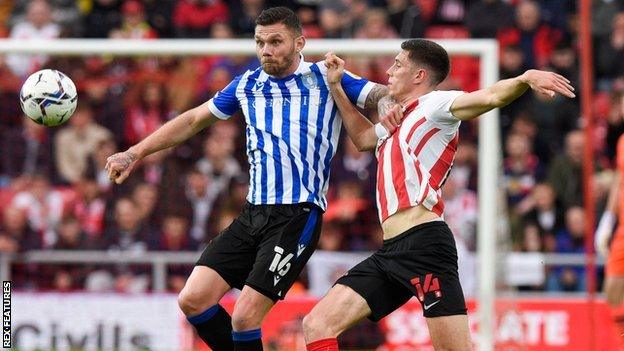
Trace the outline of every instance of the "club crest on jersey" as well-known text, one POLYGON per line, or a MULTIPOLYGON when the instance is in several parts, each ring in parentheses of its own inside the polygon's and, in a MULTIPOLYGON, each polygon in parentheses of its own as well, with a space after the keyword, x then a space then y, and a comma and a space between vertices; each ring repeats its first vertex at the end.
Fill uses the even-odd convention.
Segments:
POLYGON ((304 86, 309 89, 313 89, 317 88, 318 84, 316 77, 312 72, 307 72, 309 73, 304 73, 301 77, 304 86))

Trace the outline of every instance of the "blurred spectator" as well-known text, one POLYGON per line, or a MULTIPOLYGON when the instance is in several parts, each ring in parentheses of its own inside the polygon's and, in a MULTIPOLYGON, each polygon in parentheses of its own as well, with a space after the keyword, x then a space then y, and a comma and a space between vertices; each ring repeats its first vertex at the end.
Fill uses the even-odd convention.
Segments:
POLYGON ((86 172, 90 176, 94 177, 100 190, 102 193, 106 192, 110 189, 112 184, 109 178, 108 171, 106 171, 105 166, 107 162, 107 158, 116 152, 117 149, 113 140, 109 139, 103 139, 98 144, 95 150, 91 155, 88 162, 88 166, 86 172))
POLYGON ((394 28, 400 38, 416 38, 424 36, 426 23, 422 17, 421 11, 418 5, 407 0, 387 0, 387 9, 389 17, 389 22, 394 28))
POLYGON ((121 269, 115 278, 114 283, 114 289, 116 293, 124 293, 139 294, 147 292, 149 285, 149 276, 145 274, 139 274, 127 269, 121 269))
POLYGON ((137 207, 137 211, 141 221, 145 224, 158 224, 160 220, 159 205, 158 201, 159 197, 158 189, 156 185, 147 183, 139 183, 132 191, 131 197, 137 207))
POLYGON ((476 232, 478 213, 478 208, 477 195, 474 191, 460 187, 459 181, 452 171, 444 184, 442 193, 445 207, 445 220, 454 235, 457 249, 459 275, 463 292, 466 297, 473 296, 476 292, 475 263, 474 251, 476 251, 476 232))
POLYGON ((53 167, 52 149, 50 140, 47 129, 43 126, 37 124, 24 116, 22 119, 22 126, 18 129, 7 129, 2 132, 2 161, 1 176, 8 177, 9 179, 25 175, 43 174, 49 177, 53 176, 53 167))
POLYGON ((452 171, 458 182, 458 186, 463 189, 468 189, 476 191, 477 175, 477 145, 470 141, 465 141, 458 146, 458 147, 454 162, 452 171))
POLYGON ((80 221, 76 217, 70 216, 66 216, 60 223, 57 231, 58 235, 58 239, 52 248, 55 250, 89 250, 98 249, 96 240, 90 239, 88 235, 82 230, 80 221))
POLYGON ((505 150, 507 155, 504 160, 504 185, 507 197, 508 206, 512 208, 524 199, 532 190, 536 183, 542 179, 544 175, 544 171, 538 159, 532 152, 532 148, 531 141, 528 136, 521 134, 515 134, 513 133, 507 136, 505 143, 505 150))
POLYGON ((138 104, 129 106, 126 112, 124 136, 125 143, 129 145, 133 145, 146 137, 160 127, 173 114, 169 108, 165 94, 165 89, 164 85, 155 83, 145 83, 141 89, 138 104))
POLYGON ((338 251, 343 249, 343 233, 339 224, 335 221, 329 221, 324 218, 324 221, 322 229, 322 233, 319 239, 318 248, 319 250, 334 251, 338 251))
POLYGON ((615 161, 617 140, 624 132, 624 92, 612 92, 609 97, 609 101, 610 103, 608 115, 606 117, 607 129, 605 153, 609 159, 615 161))
POLYGON ((302 34, 308 39, 322 39, 322 31, 318 23, 317 14, 317 8, 314 6, 300 6, 297 10, 297 15, 301 21, 302 29, 302 34))
POLYGON ((79 103, 77 108, 73 115, 70 119, 67 126, 60 130, 55 137, 56 164, 60 179, 65 182, 74 183, 78 181, 84 176, 87 169, 89 156, 95 151, 97 146, 104 140, 112 138, 110 131, 94 122, 91 107, 85 103, 79 103))
POLYGON ((559 229, 564 226, 564 209, 557 202, 556 196, 552 186, 547 183, 538 183, 533 188, 530 196, 525 197, 525 199, 516 206, 512 220, 512 239, 517 240, 519 236, 516 232, 522 232, 527 223, 534 223, 537 227, 543 241, 543 250, 548 251, 552 251, 555 249, 552 240, 559 229), (516 221, 515 216, 519 214, 519 226, 516 221))
POLYGON ((94 0, 90 10, 84 19, 84 36, 87 38, 107 38, 109 34, 114 28, 118 28, 121 24, 121 16, 120 9, 121 5, 119 0, 94 0))
POLYGON ((477 196, 476 192, 462 187, 460 179, 452 171, 444 184, 442 193, 445 206, 445 220, 448 224, 456 238, 456 243, 461 244, 466 251, 476 251, 476 230, 478 209, 477 196))
POLYGON ((176 36, 182 38, 208 38, 211 30, 211 27, 214 23, 227 21, 229 18, 229 10, 227 5, 221 0, 179 0, 176 5, 173 14, 173 20, 176 36))
POLYGON ((597 45, 597 71, 598 77, 611 79, 624 76, 624 12, 619 12, 613 19, 610 34, 601 39, 597 45))
POLYGON ((0 253, 9 253, 22 252, 30 250, 39 250, 43 248, 41 237, 31 227, 27 221, 27 212, 15 206, 10 206, 5 208, 2 214, 2 222, 0 222, 0 253))
POLYGON ((359 182, 366 197, 371 197, 375 196, 376 186, 376 161, 374 155, 370 152, 360 152, 349 138, 345 136, 342 143, 343 149, 342 157, 338 157, 332 164, 331 174, 333 179, 343 181, 354 181, 359 182))
MULTIPOLYGON (((346 17, 345 30, 348 37, 357 37, 357 33, 364 29, 367 25, 367 19, 369 16, 369 12, 370 8, 367 0, 345 0, 343 1, 346 11, 342 11, 341 15, 346 17)), ((384 10, 378 9, 384 12, 384 10)), ((384 20, 385 23, 388 20, 384 20)))
POLYGON ((218 196, 218 189, 212 186, 212 181, 209 175, 203 173, 193 168, 187 175, 186 198, 190 205, 193 212, 193 217, 191 229, 191 234, 192 238, 198 241, 203 241, 208 233, 209 219, 213 209, 214 203, 218 196))
POLYGON ((599 39, 606 37, 611 33, 613 20, 617 13, 622 10, 622 3, 618 1, 608 0, 596 0, 592 2, 591 16, 592 14, 591 25, 592 34, 594 38, 599 39))
POLYGON ((465 24, 473 38, 495 38, 499 30, 513 22, 513 8, 507 3, 500 0, 479 0, 471 2, 468 8, 465 20, 465 24), (489 20, 484 20, 486 18, 489 20))
POLYGON ((112 30, 109 34, 109 37, 115 39, 152 39, 157 38, 157 34, 147 21, 143 4, 137 0, 126 0, 121 7, 122 18, 121 19, 121 26, 112 30))
POLYGON ((526 105, 526 110, 531 115, 537 126, 537 133, 536 138, 545 146, 549 156, 559 154, 564 147, 564 141, 568 133, 579 127, 579 108, 574 100, 556 97, 552 98, 544 94, 533 92, 535 93, 527 94, 526 105))
POLYGON ((573 87, 579 87, 579 72, 577 60, 577 54, 574 48, 569 43, 562 42, 555 46, 554 50, 550 58, 550 66, 551 70, 565 77, 570 80, 573 87))
POLYGON ((104 227, 104 218, 106 206, 106 202, 103 197, 101 190, 95 178, 90 174, 78 181, 75 186, 76 192, 76 199, 73 204, 72 211, 73 215, 77 218, 82 229, 88 234, 91 239, 100 240, 104 227))
POLYGON ((323 38, 328 39, 333 39, 346 38, 348 35, 345 29, 346 23, 346 19, 341 16, 339 10, 335 9, 331 7, 327 7, 321 9, 319 16, 319 21, 323 37, 323 38))
POLYGON ((525 63, 528 68, 543 68, 547 66, 550 55, 555 45, 558 43, 562 36, 560 32, 541 22, 541 10, 535 1, 528 0, 522 2, 517 5, 516 10, 515 26, 499 31, 497 38, 498 38, 501 50, 504 51, 505 47, 509 45, 518 45, 524 53, 525 63))
POLYGON ((60 192, 52 189, 48 178, 42 175, 34 175, 31 180, 29 187, 15 196, 12 201, 12 206, 17 208, 26 212, 28 219, 29 225, 42 236, 44 248, 53 245, 56 241, 56 234, 54 231, 63 216, 64 205, 64 201, 60 192))
MULTIPOLYGON (((583 207, 570 207, 566 212, 566 226, 559 231, 556 236, 556 253, 584 253, 585 249, 584 239, 585 231, 585 215, 583 207)), ((583 291, 585 288, 584 269, 579 267, 555 267, 549 280, 549 290, 562 291, 583 291)))
POLYGON ((582 173, 585 139, 584 132, 580 130, 576 130, 569 133, 566 137, 565 148, 565 152, 554 159, 548 171, 548 176, 549 182, 554 188, 557 198, 561 200, 563 206, 566 208, 576 205, 582 205, 583 201, 582 173))
MULTIPOLYGON (((62 37, 72 37, 82 35, 82 30, 81 15, 76 0, 47 0, 48 4, 50 5, 51 17, 55 23, 59 24, 62 32, 62 37)), ((11 23, 14 24, 22 22, 26 20, 28 7, 32 1, 30 0, 13 0, 14 5, 11 23)))
POLYGON ((565 227, 558 231, 556 235, 556 251, 562 253, 582 253, 586 250, 584 245, 585 237, 585 210, 579 206, 573 206, 566 211, 565 218, 565 227))
MULTIPOLYGON (((58 24, 54 23, 51 16, 52 10, 47 1, 43 0, 33 0, 27 7, 26 21, 15 24, 11 31, 10 36, 12 39, 23 40, 41 40, 58 38, 60 34, 61 29, 58 24)), ((41 68, 49 58, 44 55, 13 55, 7 55, 6 61, 9 68, 17 75, 23 77, 41 68)))
MULTIPOLYGON (((213 130, 205 140, 204 145, 204 156, 197 162, 196 167, 200 172, 208 176, 211 181, 211 191, 220 194, 228 189, 232 179, 242 174, 241 167, 237 160, 232 156, 235 149, 235 140, 234 135, 230 136, 224 135, 213 130)), ((228 125, 234 126, 232 123, 228 125)))
POLYGON ((115 204, 115 216, 113 225, 109 226, 104 233, 104 245, 108 250, 119 251, 123 251, 142 252, 147 251, 155 238, 155 234, 151 224, 142 224, 138 207, 134 201, 129 198, 120 198, 115 204))
POLYGON ((516 77, 522 74, 526 71, 524 60, 524 54, 522 50, 519 46, 515 45, 510 45, 505 47, 502 53, 500 65, 500 74, 502 79, 506 79, 516 77))
MULTIPOLYGON (((392 39, 397 38, 397 34, 392 26, 388 22, 388 17, 386 11, 379 9, 370 9, 365 12, 362 19, 362 25, 356 30, 355 39, 392 39)), ((394 56, 380 56, 369 58, 354 58, 355 70, 365 76, 372 81, 383 82, 387 81, 387 69, 394 63, 394 56)))
POLYGON ((141 0, 145 6, 145 10, 150 26, 156 31, 159 38, 170 38, 174 37, 173 22, 172 14, 174 11, 175 5, 175 1, 147 0, 141 0))
POLYGON ((52 289, 57 292, 71 292, 73 289, 75 284, 74 279, 72 275, 69 271, 62 269, 55 271, 52 289))
POLYGON ((255 21, 258 16, 265 7, 265 0, 237 0, 235 1, 228 1, 228 6, 230 6, 230 17, 232 29, 237 36, 243 38, 252 38, 255 32, 255 21))
POLYGON ((351 251, 365 251, 377 249, 376 242, 372 237, 370 228, 374 227, 378 222, 374 211, 374 207, 370 200, 364 196, 360 181, 341 181, 337 187, 337 195, 330 204, 326 213, 325 212, 324 220, 333 222, 342 226, 343 240, 344 249, 351 251))
POLYGON ((168 251, 193 251, 197 249, 197 243, 189 235, 189 225, 188 221, 184 216, 174 215, 168 215, 163 218, 159 237, 155 247, 150 248, 153 250, 168 251))
POLYGON ((463 22, 466 12, 465 0, 436 0, 435 3, 435 10, 434 15, 431 21, 432 24, 441 25, 453 25, 460 24, 463 22))

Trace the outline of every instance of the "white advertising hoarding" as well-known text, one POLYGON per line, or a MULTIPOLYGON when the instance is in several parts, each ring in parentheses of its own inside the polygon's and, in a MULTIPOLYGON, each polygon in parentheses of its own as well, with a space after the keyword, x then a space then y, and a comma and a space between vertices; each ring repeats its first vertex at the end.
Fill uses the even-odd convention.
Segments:
POLYGON ((12 301, 12 320, 13 348, 23 350, 69 350, 73 349, 98 350, 179 350, 184 340, 183 327, 184 320, 179 310, 175 295, 162 294, 148 295, 98 294, 60 294, 14 293, 12 301))

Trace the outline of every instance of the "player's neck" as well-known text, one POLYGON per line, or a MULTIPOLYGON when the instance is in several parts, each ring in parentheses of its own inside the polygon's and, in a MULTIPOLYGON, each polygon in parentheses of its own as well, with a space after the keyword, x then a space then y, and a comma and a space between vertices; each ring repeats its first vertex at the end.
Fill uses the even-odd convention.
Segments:
POLYGON ((413 103, 415 101, 422 96, 423 96, 433 91, 434 89, 428 87, 425 89, 417 89, 413 90, 408 94, 404 96, 399 98, 398 101, 399 102, 401 106, 406 107, 413 103))

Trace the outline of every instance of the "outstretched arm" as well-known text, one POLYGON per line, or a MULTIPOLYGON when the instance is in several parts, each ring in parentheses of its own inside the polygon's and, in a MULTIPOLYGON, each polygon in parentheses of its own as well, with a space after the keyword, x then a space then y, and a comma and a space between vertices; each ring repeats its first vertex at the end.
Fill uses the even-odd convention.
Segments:
POLYGON ((207 102, 199 106, 185 112, 168 122, 155 131, 143 140, 130 148, 124 152, 116 153, 108 158, 105 168, 109 173, 109 178, 119 184, 120 184, 127 178, 138 161, 143 158, 153 153, 163 149, 178 145, 208 126, 219 120, 210 113, 207 102))
MULTIPOLYGON (((354 107, 348 97, 341 84, 341 79, 344 72, 344 61, 331 53, 327 53, 325 63, 328 68, 327 75, 328 84, 334 100, 340 112, 346 130, 349 136, 359 150, 362 151, 374 149, 382 133, 378 128, 384 128, 390 134, 396 130, 396 126, 401 122, 402 117, 402 113, 398 104, 388 113, 382 118, 383 126, 379 125, 375 125, 354 107)), ((375 90, 380 91, 379 87, 386 87, 378 85, 369 93, 369 97, 375 90)))
POLYGON ((602 215, 595 233, 594 242, 596 251, 605 256, 608 254, 608 250, 609 240, 612 235, 616 219, 616 214, 618 210, 619 196, 619 190, 621 179, 621 174, 617 170, 614 176, 612 182, 605 210, 602 215))
POLYGON ((529 70, 517 77, 500 81, 488 88, 465 94, 458 97, 453 103, 451 107, 451 113, 456 117, 462 120, 468 120, 473 119, 495 108, 504 107, 522 95, 530 88, 551 98, 555 97, 556 94, 560 94, 569 98, 574 98, 574 88, 570 85, 570 81, 557 73, 535 70, 529 70))

